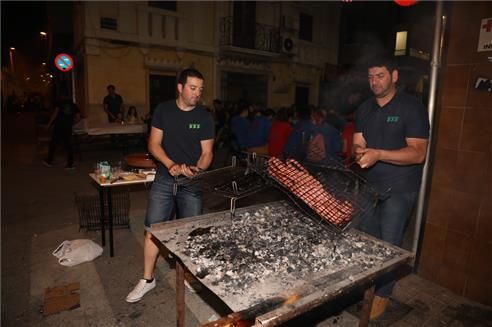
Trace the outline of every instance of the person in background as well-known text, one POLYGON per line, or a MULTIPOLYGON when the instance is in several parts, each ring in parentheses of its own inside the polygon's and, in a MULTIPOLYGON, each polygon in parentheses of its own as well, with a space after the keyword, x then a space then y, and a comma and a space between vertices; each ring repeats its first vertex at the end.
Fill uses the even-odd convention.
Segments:
POLYGON ((301 161, 305 160, 306 156, 306 151, 307 145, 314 135, 315 127, 312 121, 311 116, 311 111, 307 108, 297 108, 297 121, 294 125, 285 145, 284 150, 284 157, 289 158, 293 158, 301 161))
POLYGON ((286 108, 281 108, 276 114, 270 130, 268 141, 268 153, 270 156, 279 157, 282 155, 284 147, 291 132, 292 128, 289 115, 286 108))
POLYGON ((174 181, 176 176, 182 176, 192 179, 197 172, 208 169, 212 161, 213 156, 214 130, 214 123, 212 115, 203 108, 199 103, 204 87, 204 79, 201 73, 195 69, 189 68, 182 71, 178 76, 177 85, 178 94, 177 99, 161 103, 155 108, 152 118, 152 128, 148 143, 148 149, 158 163, 155 179, 150 190, 149 199, 145 220, 144 253, 144 264, 143 275, 135 287, 126 297, 126 301, 131 303, 140 301, 144 295, 156 286, 154 271, 160 248, 152 241, 152 235, 149 230, 152 224, 168 221, 171 217, 175 204, 177 218, 196 216, 202 214, 202 192, 196 184, 183 183, 174 190, 174 181))
POLYGON ((237 114, 232 117, 230 122, 232 135, 231 145, 233 152, 239 152, 245 150, 247 146, 248 134, 249 129, 250 125, 250 121, 247 119, 249 111, 247 106, 239 106, 238 109, 237 114))
MULTIPOLYGON (((429 123, 427 110, 417 99, 401 91, 397 86, 399 76, 397 66, 392 57, 379 57, 371 60, 368 65, 368 79, 370 88, 374 96, 361 104, 356 113, 355 130, 353 138, 353 149, 356 161, 363 170, 368 181, 379 193, 388 195, 384 200, 380 200, 367 217, 358 223, 358 228, 367 233, 397 246, 401 246, 405 229, 417 200, 421 180, 423 164, 426 158, 429 133, 429 123)), ((394 285, 393 281, 377 289, 372 306, 370 318, 374 320, 381 316, 385 312, 394 285)))
POLYGON ((130 106, 128 110, 126 119, 127 123, 132 124, 140 123, 141 121, 138 115, 137 110, 135 106, 130 106))
POLYGON ((352 149, 353 147, 353 137, 355 129, 354 115, 353 113, 346 116, 346 123, 342 132, 342 157, 346 166, 349 166, 354 162, 352 161, 353 157, 352 149))
POLYGON ((225 109, 224 108, 222 101, 218 99, 214 99, 213 102, 213 114, 214 112, 216 134, 219 135, 228 120, 227 113, 225 109))
POLYGON ((116 122, 120 123, 122 120, 124 112, 123 99, 120 95, 115 92, 115 85, 108 85, 107 87, 108 95, 104 97, 103 103, 103 107, 108 116, 108 122, 116 122))
POLYGON ((230 134, 228 123, 229 118, 228 113, 225 108, 221 100, 215 99, 213 102, 213 110, 215 122, 215 126, 216 136, 214 143, 216 147, 221 148, 225 143, 229 142, 230 134))
POLYGON ((77 106, 72 101, 70 97, 66 96, 61 96, 59 100, 55 104, 55 108, 48 123, 47 127, 49 130, 52 126, 52 133, 49 148, 48 157, 43 162, 44 165, 48 167, 52 167, 56 149, 60 143, 63 143, 66 152, 67 158, 65 169, 70 170, 74 169, 74 159, 72 137, 73 130, 72 125, 80 120, 80 112, 77 106))
POLYGON ((267 155, 268 153, 268 139, 270 131, 272 125, 272 121, 274 113, 272 109, 267 109, 263 112, 258 108, 255 107, 254 112, 254 118, 249 128, 248 134, 247 145, 247 151, 253 153, 253 152, 258 154, 267 155))
POLYGON ((339 156, 342 146, 341 133, 332 125, 326 122, 326 111, 317 108, 313 114, 314 132, 313 136, 308 145, 307 160, 314 162, 327 164, 331 162, 339 162, 339 156))
POLYGON ((334 109, 332 108, 326 111, 326 115, 325 122, 326 122, 337 129, 339 132, 343 131, 343 129, 346 123, 345 119, 334 109))

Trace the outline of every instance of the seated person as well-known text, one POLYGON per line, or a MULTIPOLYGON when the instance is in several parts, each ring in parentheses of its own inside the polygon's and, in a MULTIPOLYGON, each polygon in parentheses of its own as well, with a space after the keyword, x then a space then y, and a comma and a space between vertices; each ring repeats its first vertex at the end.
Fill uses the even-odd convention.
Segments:
POLYGON ((126 119, 127 123, 132 124, 140 123, 141 121, 141 119, 139 117, 135 106, 130 106, 128 110, 126 119))

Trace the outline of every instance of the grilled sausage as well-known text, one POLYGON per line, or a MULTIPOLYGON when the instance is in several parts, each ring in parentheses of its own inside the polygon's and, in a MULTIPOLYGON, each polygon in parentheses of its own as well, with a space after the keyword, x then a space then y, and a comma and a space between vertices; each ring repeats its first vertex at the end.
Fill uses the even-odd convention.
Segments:
POLYGON ((268 160, 268 172, 275 180, 314 210, 322 218, 335 225, 340 226, 349 221, 354 211, 354 209, 350 202, 346 201, 341 201, 337 199, 331 194, 324 189, 323 185, 304 168, 300 163, 293 159, 288 159, 285 163, 278 159, 273 157, 268 160))

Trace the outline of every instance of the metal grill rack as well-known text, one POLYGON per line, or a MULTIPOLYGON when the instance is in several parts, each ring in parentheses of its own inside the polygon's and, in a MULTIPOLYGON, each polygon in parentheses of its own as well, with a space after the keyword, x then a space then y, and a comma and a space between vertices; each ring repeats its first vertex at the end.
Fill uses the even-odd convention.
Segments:
POLYGON ((300 163, 292 159, 282 160, 259 155, 254 166, 255 171, 267 179, 273 181, 273 185, 285 193, 292 201, 298 207, 309 217, 318 222, 328 230, 336 232, 343 232, 354 222, 362 220, 367 212, 375 205, 379 197, 376 191, 361 177, 354 172, 341 165, 331 165, 313 164, 304 162, 300 163), (280 170, 286 169, 281 173, 271 167, 276 164, 281 165, 280 170))
POLYGON ((191 179, 181 176, 175 178, 174 189, 175 194, 179 185, 199 185, 204 192, 214 192, 219 195, 230 199, 230 208, 231 216, 234 216, 236 207, 235 204, 238 199, 249 196, 264 189, 269 186, 264 178, 256 173, 256 169, 252 169, 252 165, 256 162, 256 154, 244 153, 242 160, 245 166, 238 166, 236 157, 233 157, 231 165, 221 168, 198 173, 195 177, 191 179), (222 182, 217 183, 218 180, 222 182))

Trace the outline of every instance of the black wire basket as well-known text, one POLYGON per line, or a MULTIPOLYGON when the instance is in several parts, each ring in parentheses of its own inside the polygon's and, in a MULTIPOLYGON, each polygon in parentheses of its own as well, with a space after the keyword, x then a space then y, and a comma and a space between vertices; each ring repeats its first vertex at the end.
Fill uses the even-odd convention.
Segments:
POLYGON ((360 176, 353 171, 347 168, 340 162, 332 161, 328 164, 319 163, 301 162, 294 159, 287 159, 283 160, 273 157, 259 156, 253 166, 255 171, 266 179, 272 181, 274 185, 286 194, 292 201, 299 208, 312 219, 320 223, 329 230, 341 233, 354 223, 358 224, 376 204, 379 197, 378 193, 360 176))

